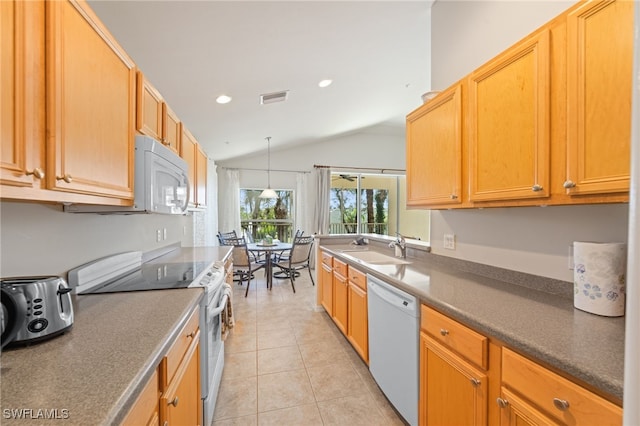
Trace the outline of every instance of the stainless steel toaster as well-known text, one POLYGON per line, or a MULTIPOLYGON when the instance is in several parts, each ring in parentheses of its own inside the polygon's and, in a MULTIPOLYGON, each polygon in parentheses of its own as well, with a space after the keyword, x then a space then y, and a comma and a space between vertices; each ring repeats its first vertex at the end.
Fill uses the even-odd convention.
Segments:
POLYGON ((0 285, 2 300, 2 339, 1 344, 3 348, 8 345, 28 344, 53 337, 66 331, 73 325, 74 317, 71 295, 71 289, 65 280, 59 277, 42 276, 40 277, 26 277, 4 278, 0 280, 0 285))

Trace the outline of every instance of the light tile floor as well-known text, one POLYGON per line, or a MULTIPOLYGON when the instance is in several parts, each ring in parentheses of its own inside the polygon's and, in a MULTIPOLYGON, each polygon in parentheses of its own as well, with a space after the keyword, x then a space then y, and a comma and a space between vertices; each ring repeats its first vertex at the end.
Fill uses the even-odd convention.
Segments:
POLYGON ((382 393, 370 374, 368 368, 324 310, 315 310, 315 289, 305 270, 296 281, 296 294, 292 293, 290 281, 274 279, 272 291, 267 290, 263 271, 258 271, 251 285, 248 297, 244 297, 246 282, 241 286, 235 283, 233 296, 235 325, 225 343, 225 367, 214 416, 214 425, 305 425, 400 425, 405 424, 382 393))

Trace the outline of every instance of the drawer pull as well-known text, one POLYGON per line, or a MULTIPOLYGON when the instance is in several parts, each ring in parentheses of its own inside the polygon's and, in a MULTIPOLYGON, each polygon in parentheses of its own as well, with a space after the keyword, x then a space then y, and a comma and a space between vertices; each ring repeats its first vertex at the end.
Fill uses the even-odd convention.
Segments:
POLYGON ((570 189, 576 187, 576 185, 573 181, 569 180, 568 180, 563 183, 563 187, 566 189, 570 189))
POLYGON ((193 338, 195 335, 196 334, 195 331, 193 331, 185 336, 188 338, 193 338))
POLYGON ((554 398, 553 401, 554 406, 559 410, 561 411, 565 411, 569 408, 569 404, 570 405, 568 401, 557 398, 554 398))
POLYGON ((481 383, 481 381, 475 378, 471 378, 470 380, 472 385, 475 387, 478 387, 481 383))
POLYGON ((532 191, 537 192, 539 192, 543 190, 543 187, 541 185, 537 184, 536 184, 532 186, 532 191))
POLYGON ((509 403, 509 401, 505 399, 498 397, 496 401, 497 401, 498 406, 503 409, 508 407, 509 403))
POLYGON ((174 405, 172 406, 177 407, 179 401, 178 396, 175 396, 173 400, 169 402, 168 401, 168 405, 174 405))
POLYGON ((447 336, 449 333, 449 331, 445 329, 440 329, 440 334, 443 336, 447 336))

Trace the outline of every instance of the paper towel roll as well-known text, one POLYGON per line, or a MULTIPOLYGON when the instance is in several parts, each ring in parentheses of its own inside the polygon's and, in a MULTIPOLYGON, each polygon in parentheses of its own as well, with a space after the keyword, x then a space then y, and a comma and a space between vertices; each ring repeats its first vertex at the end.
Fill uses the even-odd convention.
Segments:
POLYGON ((625 286, 626 264, 626 244, 618 243, 574 242, 574 306, 580 310, 604 316, 623 316, 625 312, 625 286))

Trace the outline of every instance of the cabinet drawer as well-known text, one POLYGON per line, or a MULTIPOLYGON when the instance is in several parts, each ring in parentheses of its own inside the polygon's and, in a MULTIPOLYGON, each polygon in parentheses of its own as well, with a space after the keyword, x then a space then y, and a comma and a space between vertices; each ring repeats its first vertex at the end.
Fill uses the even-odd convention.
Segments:
POLYGON ((356 285, 366 292, 367 289, 367 279, 366 274, 352 267, 348 267, 348 275, 349 281, 356 285))
POLYGON ((421 327, 437 341, 461 355, 478 366, 484 369, 488 369, 488 338, 474 331, 452 319, 422 304, 421 309, 421 327))
POLYGON ((321 253, 322 259, 322 263, 327 265, 331 267, 333 266, 333 256, 323 251, 321 253))
POLYGON ((166 390, 166 386, 172 379, 184 355, 195 337, 198 336, 199 324, 199 309, 196 307, 187 322, 178 335, 175 342, 169 350, 162 363, 164 372, 162 382, 162 391, 166 390))
POLYGON ((614 404, 526 358, 504 347, 502 353, 502 384, 525 398, 563 424, 577 424, 618 425, 622 424, 622 409, 614 404))
POLYGON ((347 264, 339 260, 334 258, 333 263, 333 269, 335 273, 337 273, 346 278, 348 277, 348 268, 347 264))

